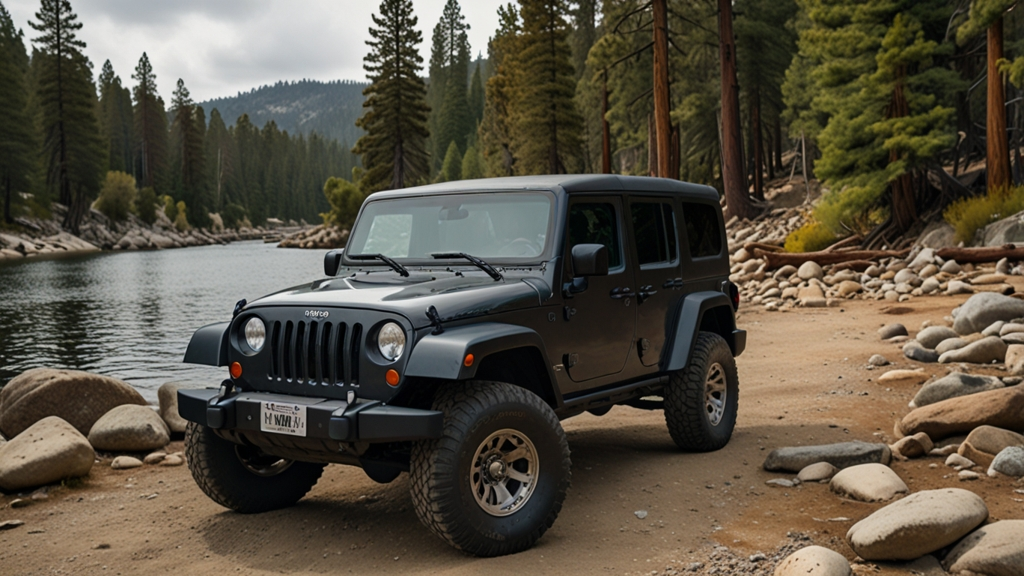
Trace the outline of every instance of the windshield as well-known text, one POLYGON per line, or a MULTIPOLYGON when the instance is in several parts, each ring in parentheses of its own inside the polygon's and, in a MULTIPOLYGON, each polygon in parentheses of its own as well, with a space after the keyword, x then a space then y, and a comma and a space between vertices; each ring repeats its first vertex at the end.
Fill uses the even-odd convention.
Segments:
POLYGON ((487 260, 503 260, 524 261, 533 260, 546 252, 554 202, 550 194, 539 192, 531 193, 486 193, 412 197, 389 200, 372 201, 365 206, 346 248, 346 255, 381 254, 396 259, 430 260, 433 253, 466 253, 487 260))

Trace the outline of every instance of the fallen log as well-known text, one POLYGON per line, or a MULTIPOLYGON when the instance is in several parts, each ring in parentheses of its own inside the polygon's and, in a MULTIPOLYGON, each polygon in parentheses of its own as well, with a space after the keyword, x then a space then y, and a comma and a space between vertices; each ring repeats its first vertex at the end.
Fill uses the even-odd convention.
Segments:
POLYGON ((749 253, 753 254, 755 249, 760 249, 767 252, 781 252, 784 250, 783 246, 759 242, 747 242, 742 247, 749 253))
POLYGON ((834 264, 862 260, 872 261, 889 257, 904 258, 909 254, 910 249, 898 250, 854 250, 830 252, 783 253, 771 252, 755 249, 754 254, 755 258, 763 258, 767 269, 773 269, 788 265, 798 266, 808 261, 813 261, 820 265, 834 264))
POLYGON ((962 248, 944 248, 937 251, 937 255, 945 260, 954 260, 959 263, 980 263, 995 262, 1003 258, 1013 261, 1019 261, 1024 260, 1024 247, 1018 247, 1012 244, 1002 246, 962 248))
POLYGON ((859 245, 864 239, 859 235, 854 235, 839 241, 824 249, 823 252, 832 252, 841 249, 859 245))

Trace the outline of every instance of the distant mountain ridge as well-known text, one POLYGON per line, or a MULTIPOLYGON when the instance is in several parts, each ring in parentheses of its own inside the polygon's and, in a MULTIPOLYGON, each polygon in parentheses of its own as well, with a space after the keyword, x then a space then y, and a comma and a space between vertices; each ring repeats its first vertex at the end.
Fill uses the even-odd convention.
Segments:
POLYGON ((280 81, 272 85, 261 86, 235 96, 215 99, 198 103, 204 108, 208 119, 211 110, 217 108, 227 125, 232 126, 242 114, 248 114, 252 123, 261 128, 269 121, 273 120, 281 130, 286 130, 291 134, 316 132, 328 138, 353 146, 363 132, 354 125, 362 113, 364 98, 362 93, 369 83, 346 80, 324 82, 305 79, 300 81, 280 81))

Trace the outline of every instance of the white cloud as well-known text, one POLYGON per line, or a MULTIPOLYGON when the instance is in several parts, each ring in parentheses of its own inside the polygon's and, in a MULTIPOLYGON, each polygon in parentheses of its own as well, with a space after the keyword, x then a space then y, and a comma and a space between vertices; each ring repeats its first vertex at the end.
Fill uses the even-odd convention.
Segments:
MULTIPOLYGON (((108 58, 124 84, 132 84, 130 77, 142 53, 146 51, 157 75, 159 93, 168 101, 178 78, 182 78, 196 101, 226 96, 280 80, 316 79, 321 80, 365 80, 362 64, 372 14, 378 11, 379 1, 327 0, 72 0, 72 6, 83 26, 78 37, 87 43, 86 53, 98 70, 108 58)), ((496 8, 510 0, 461 0, 462 11, 471 27, 470 40, 473 54, 486 53, 486 42, 498 26, 496 8)), ((445 0, 413 0, 424 42, 419 47, 425 66, 429 60, 430 33, 440 17, 445 0)), ((39 0, 4 0, 16 26, 23 28, 29 40, 38 34, 27 25, 39 7, 39 0)))

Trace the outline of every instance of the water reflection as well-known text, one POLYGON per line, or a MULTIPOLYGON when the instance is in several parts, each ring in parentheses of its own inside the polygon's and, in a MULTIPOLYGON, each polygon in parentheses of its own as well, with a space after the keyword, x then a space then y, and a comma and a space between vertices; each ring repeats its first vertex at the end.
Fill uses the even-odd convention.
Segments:
POLYGON ((181 359, 192 332, 201 325, 228 320, 237 299, 252 299, 277 290, 322 277, 322 251, 284 250, 261 242, 245 242, 236 244, 151 252, 107 253, 54 260, 25 261, 0 265, 0 385, 29 367, 56 367, 78 369, 114 376, 132 383, 145 397, 155 401, 158 386, 173 381, 197 385, 216 385, 224 376, 224 370, 183 364, 181 359))

